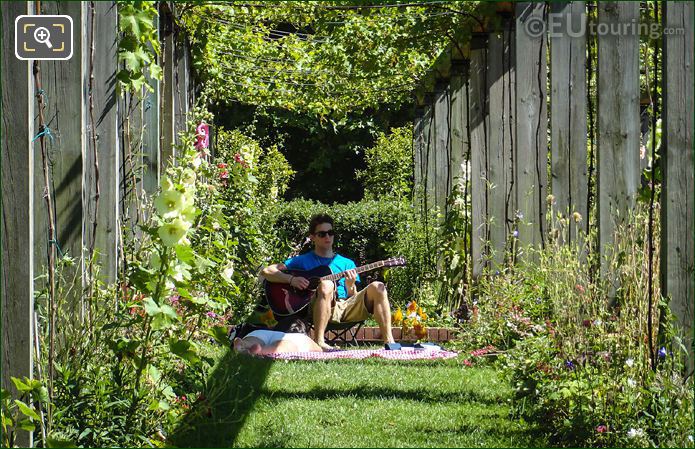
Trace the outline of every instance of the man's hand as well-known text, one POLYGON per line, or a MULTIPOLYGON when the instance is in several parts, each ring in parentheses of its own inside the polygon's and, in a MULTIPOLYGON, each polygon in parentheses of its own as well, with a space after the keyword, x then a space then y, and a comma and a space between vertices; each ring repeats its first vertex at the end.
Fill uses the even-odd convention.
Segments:
POLYGON ((297 277, 292 277, 289 283, 290 285, 291 286, 300 290, 304 290, 305 289, 309 286, 310 282, 305 278, 300 276, 295 276, 297 277))
POLYGON ((352 270, 347 270, 345 273, 345 286, 347 290, 349 296, 351 296, 355 293, 355 284, 357 276, 357 273, 355 269, 350 269, 352 270))

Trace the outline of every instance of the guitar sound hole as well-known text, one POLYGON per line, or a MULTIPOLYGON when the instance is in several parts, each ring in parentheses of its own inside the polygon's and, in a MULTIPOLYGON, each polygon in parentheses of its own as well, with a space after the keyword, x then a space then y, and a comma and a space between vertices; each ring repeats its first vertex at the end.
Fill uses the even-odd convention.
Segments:
POLYGON ((315 278, 315 277, 309 279, 309 285, 308 289, 312 290, 316 290, 317 289, 320 282, 320 278, 315 278))

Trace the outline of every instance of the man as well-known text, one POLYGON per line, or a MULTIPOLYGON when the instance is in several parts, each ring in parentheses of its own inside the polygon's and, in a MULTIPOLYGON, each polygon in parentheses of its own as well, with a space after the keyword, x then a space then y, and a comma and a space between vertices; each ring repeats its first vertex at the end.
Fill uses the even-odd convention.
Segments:
POLYGON ((365 320, 371 313, 378 323, 385 343, 394 343, 391 328, 391 313, 386 288, 382 282, 373 282, 364 289, 357 291, 356 286, 359 276, 355 270, 356 266, 353 261, 333 252, 334 239, 333 220, 330 216, 323 214, 312 216, 309 225, 309 238, 313 243, 314 249, 309 252, 289 259, 282 263, 270 265, 262 270, 261 274, 270 282, 286 283, 298 289, 307 289, 310 281, 303 277, 292 276, 282 272, 287 269, 298 270, 310 270, 319 266, 328 265, 334 273, 346 271, 345 277, 338 281, 337 285, 332 281, 325 280, 321 281, 312 299, 311 307, 314 329, 314 339, 319 346, 325 349, 332 348, 324 341, 324 335, 328 322, 353 322, 365 320))

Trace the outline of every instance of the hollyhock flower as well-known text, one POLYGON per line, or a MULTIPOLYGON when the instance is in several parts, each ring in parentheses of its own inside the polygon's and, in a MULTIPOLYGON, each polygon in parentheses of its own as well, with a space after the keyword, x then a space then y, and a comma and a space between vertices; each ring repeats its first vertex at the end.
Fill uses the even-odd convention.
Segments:
POLYGON ((228 179, 229 178, 229 174, 227 170, 223 170, 219 175, 219 179, 224 180, 228 179))
POLYGON ((160 186, 162 191, 174 190, 174 185, 170 178, 167 176, 163 176, 160 181, 160 186))
POLYGON ((196 173, 192 170, 190 169, 186 169, 182 174, 182 183, 186 185, 194 185, 196 180, 196 173))
POLYGON ((233 261, 229 261, 222 269, 221 273, 221 277, 229 284, 231 285, 233 282, 232 277, 234 273, 234 270, 233 261))
POLYGON ((184 204, 183 194, 175 190, 165 190, 158 195, 154 202, 157 211, 164 219, 172 218, 178 215, 184 204))
POLYGON ((179 218, 177 218, 170 223, 167 223, 161 226, 158 230, 158 234, 164 244, 169 247, 173 247, 182 242, 186 233, 190 227, 190 223, 184 221, 179 218))
POLYGON ((596 432, 600 433, 604 433, 608 430, 606 425, 600 425, 596 427, 596 432))
POLYGON ((217 166, 218 168, 222 169, 227 167, 227 164, 222 162, 223 163, 218 163, 217 166))
POLYGON ((199 150, 203 149, 208 148, 209 144, 209 126, 202 122, 196 127, 196 139, 195 148, 199 150))

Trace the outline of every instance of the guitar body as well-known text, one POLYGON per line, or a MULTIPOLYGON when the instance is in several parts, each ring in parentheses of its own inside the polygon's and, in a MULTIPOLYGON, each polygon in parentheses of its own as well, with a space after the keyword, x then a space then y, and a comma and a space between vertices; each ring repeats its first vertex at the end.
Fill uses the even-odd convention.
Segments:
POLYGON ((267 281, 264 282, 264 289, 267 302, 274 314, 280 316, 286 316, 293 315, 301 311, 309 305, 312 296, 320 283, 321 277, 332 274, 331 270, 329 266, 320 266, 308 271, 300 270, 285 270, 284 273, 297 277, 303 277, 309 280, 310 284, 308 288, 304 290, 299 290, 285 283, 278 283, 267 281))

